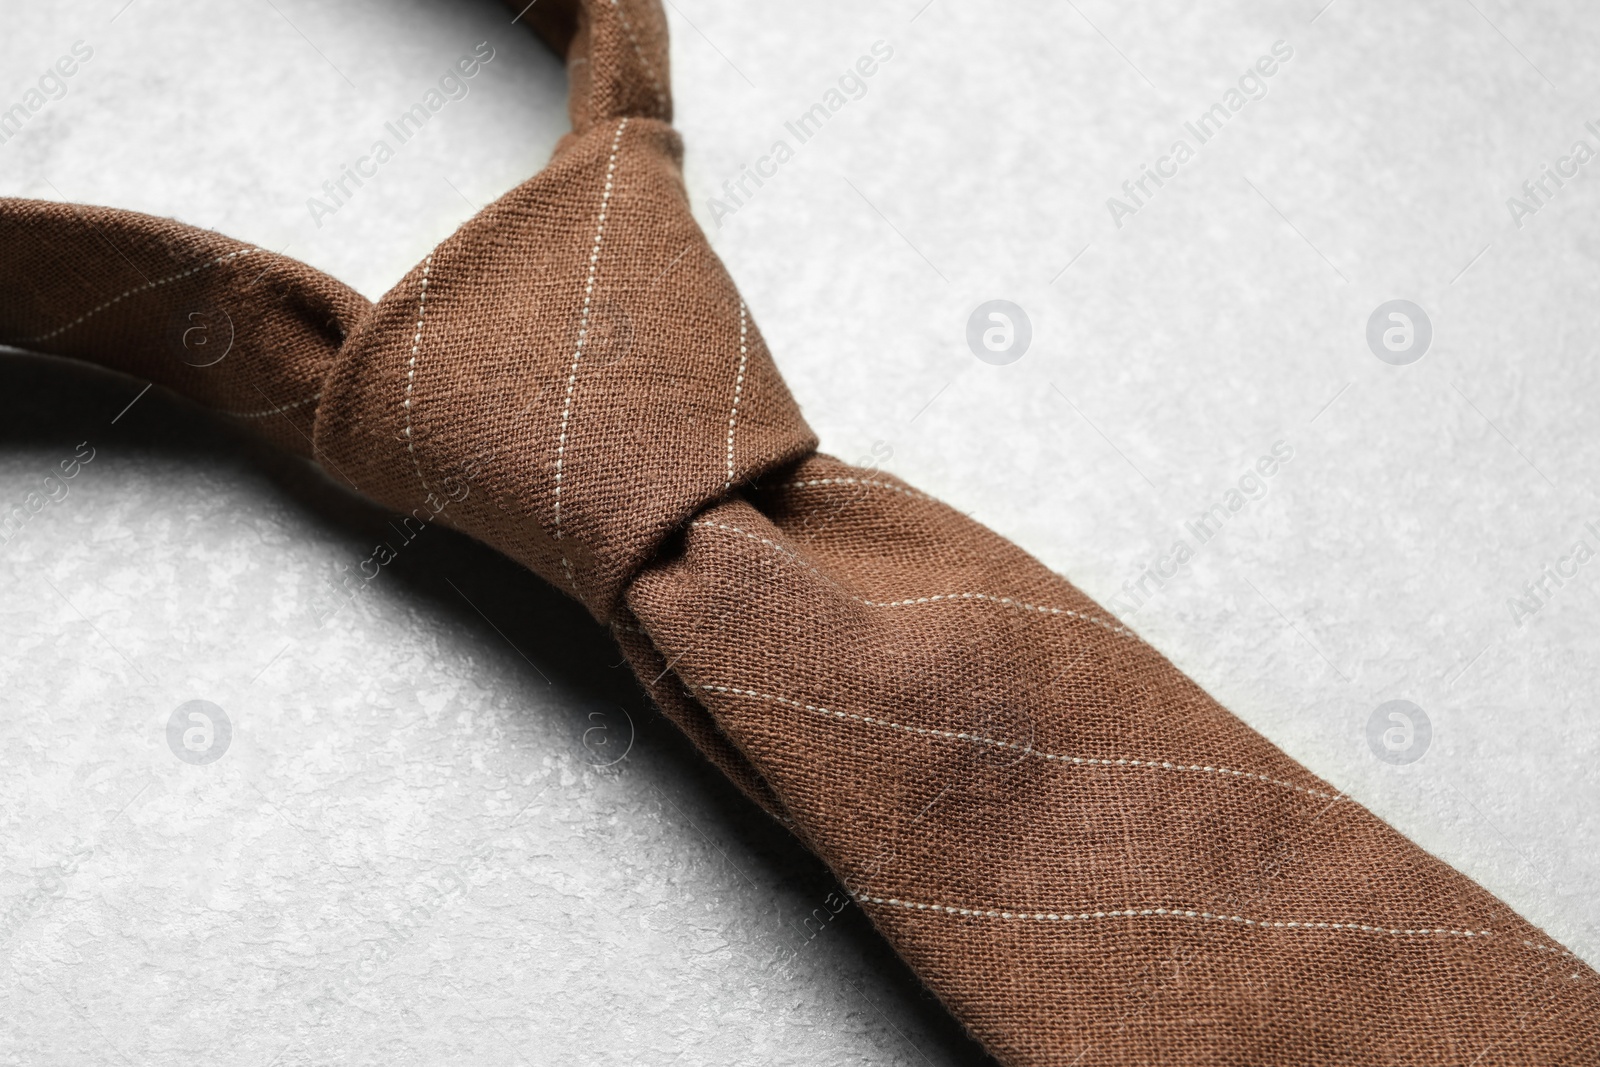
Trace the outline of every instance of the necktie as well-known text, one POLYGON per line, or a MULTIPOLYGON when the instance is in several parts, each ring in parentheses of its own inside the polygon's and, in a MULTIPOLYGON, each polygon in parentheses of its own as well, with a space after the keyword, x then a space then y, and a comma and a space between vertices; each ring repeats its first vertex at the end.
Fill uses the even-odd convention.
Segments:
POLYGON ((1416 847, 1245 726, 1103 609, 1013 545, 890 475, 821 456, 746 306, 689 213, 670 110, 665 18, 656 0, 541 1, 524 15, 569 60, 572 128, 546 169, 465 224, 375 304, 303 264, 174 222, 101 208, 0 201, 0 338, 18 347, 103 363, 226 412, 385 506, 476 535, 575 597, 612 630, 657 703, 734 782, 829 863, 853 898, 950 1010, 1005 1064, 1593 1063, 1600 1059, 1600 998, 1595 973, 1482 889, 1416 847))

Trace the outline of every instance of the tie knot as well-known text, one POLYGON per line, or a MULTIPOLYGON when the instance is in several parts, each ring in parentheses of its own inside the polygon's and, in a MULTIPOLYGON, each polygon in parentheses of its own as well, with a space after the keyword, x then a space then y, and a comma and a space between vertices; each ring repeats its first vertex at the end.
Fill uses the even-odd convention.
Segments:
POLYGON ((380 302, 347 342, 323 389, 316 422, 317 453, 330 470, 364 492, 423 521, 444 521, 488 542, 579 597, 599 619, 608 620, 626 582, 671 533, 709 503, 815 448, 814 439, 780 377, 748 309, 690 214, 681 179, 678 135, 656 118, 620 118, 575 137, 544 172, 501 199, 447 240, 380 302))

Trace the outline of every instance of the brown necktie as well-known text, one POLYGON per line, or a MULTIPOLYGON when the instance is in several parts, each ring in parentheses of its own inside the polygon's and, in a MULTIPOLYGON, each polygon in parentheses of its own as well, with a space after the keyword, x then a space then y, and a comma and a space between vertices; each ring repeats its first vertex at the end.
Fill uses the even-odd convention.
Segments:
POLYGON ((1005 1064, 1592 1064, 1600 1062, 1597 974, 1475 884, 1421 850, 1256 734, 1080 591, 998 536, 891 476, 821 456, 744 303, 689 213, 670 116, 665 20, 657 0, 542 1, 524 16, 569 60, 572 127, 548 167, 463 226, 375 305, 317 270, 212 233, 124 211, 0 200, 0 339, 18 347, 98 362, 168 387, 240 419, 384 505, 472 533, 571 594, 611 628, 660 706, 743 790, 819 854, 923 980, 1005 1064))

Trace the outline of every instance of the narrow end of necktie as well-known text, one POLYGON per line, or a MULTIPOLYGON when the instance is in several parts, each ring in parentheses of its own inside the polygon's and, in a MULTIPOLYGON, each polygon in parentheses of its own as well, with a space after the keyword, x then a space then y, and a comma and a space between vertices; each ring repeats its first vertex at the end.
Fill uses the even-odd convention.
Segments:
POLYGON ((368 301, 346 285, 299 262, 212 232, 129 211, 7 198, 0 205, 0 342, 19 349, 90 361, 173 390, 245 422, 276 444, 300 455, 311 456, 311 432, 323 382, 344 341, 371 308, 368 301))

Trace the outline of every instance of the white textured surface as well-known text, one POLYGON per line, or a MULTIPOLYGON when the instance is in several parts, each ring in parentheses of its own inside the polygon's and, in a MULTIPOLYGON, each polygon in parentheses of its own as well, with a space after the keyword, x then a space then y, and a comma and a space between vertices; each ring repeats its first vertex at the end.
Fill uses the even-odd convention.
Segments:
MULTIPOLYGON (((1587 175, 1516 228, 1504 200, 1582 137, 1599 81, 1600 15, 1578 3, 1305 3, 1151 4, 761 4, 685 0, 669 9, 691 191, 794 390, 829 450, 852 460, 893 450, 886 466, 1004 532, 1115 609, 1247 721, 1589 959, 1600 963, 1600 790, 1593 714, 1600 563, 1586 565, 1520 626, 1506 604, 1600 519, 1592 487, 1600 231, 1587 175), (1115 229, 1105 204, 1279 39, 1295 54, 1146 207, 1115 229), (749 202, 714 224, 712 198, 880 39, 895 55, 749 202), (1294 457, 1143 607, 1115 597, 1280 440, 1294 457), (1033 320, 1033 347, 1010 367, 981 364, 965 347, 966 316, 991 297, 1016 301, 1033 320), (1394 296, 1423 305, 1437 336, 1421 363, 1391 368, 1366 349, 1367 315, 1394 296), (1368 749, 1368 715, 1396 697, 1424 707, 1435 737, 1420 762, 1392 767, 1368 749)), ((386 518, 172 399, 151 392, 112 425, 139 386, 44 361, 6 356, 0 504, 8 510, 86 439, 94 460, 0 552, 0 1063, 961 1063, 976 1055, 849 907, 827 923, 833 881, 713 775, 641 700, 603 633, 502 558, 431 529, 325 627, 313 615, 332 577, 366 557, 386 518), (236 732, 220 761, 191 767, 167 750, 167 716, 191 698, 223 706, 236 732), (639 735, 626 761, 596 768, 627 727, 639 735)), ((0 0, 0 109, 81 38, 96 55, 0 154, 0 193, 109 204, 180 217, 307 260, 376 297, 474 209, 540 167, 565 123, 558 66, 490 2, 88 2, 0 0), (462 52, 487 37, 498 50, 488 69, 339 214, 314 227, 304 202, 462 52)))

